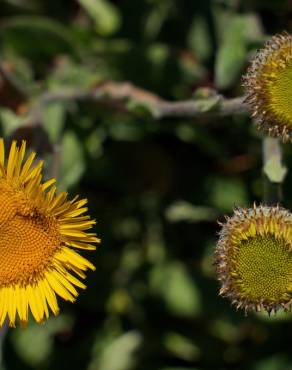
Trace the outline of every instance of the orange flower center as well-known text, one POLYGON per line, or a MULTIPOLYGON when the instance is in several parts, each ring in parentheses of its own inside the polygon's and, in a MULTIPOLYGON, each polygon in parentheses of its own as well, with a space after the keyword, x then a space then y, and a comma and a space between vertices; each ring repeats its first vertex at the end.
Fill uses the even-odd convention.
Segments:
POLYGON ((61 242, 57 223, 55 219, 45 216, 33 209, 24 198, 10 188, 0 185, 0 265, 0 287, 6 286, 12 284, 18 284, 22 286, 36 282, 42 275, 44 271, 50 266, 52 257, 60 246, 61 242))

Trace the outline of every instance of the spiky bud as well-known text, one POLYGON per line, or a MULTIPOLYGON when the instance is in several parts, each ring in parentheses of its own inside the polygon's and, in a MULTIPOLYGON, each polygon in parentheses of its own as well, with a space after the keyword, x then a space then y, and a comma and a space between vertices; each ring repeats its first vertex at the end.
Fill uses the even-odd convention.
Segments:
POLYGON ((215 263, 219 280, 221 284, 220 295, 228 297, 237 308, 241 308, 247 311, 253 310, 258 311, 265 310, 270 313, 272 311, 276 312, 280 308, 289 309, 292 301, 292 215, 289 211, 278 207, 254 206, 254 208, 246 209, 237 208, 231 218, 227 218, 226 223, 222 227, 215 254, 215 263))
POLYGON ((243 84, 246 89, 246 101, 250 106, 258 128, 266 131, 272 136, 277 137, 281 137, 284 142, 292 142, 292 41, 292 35, 285 33, 273 36, 265 45, 264 48, 258 51, 243 79, 243 84))

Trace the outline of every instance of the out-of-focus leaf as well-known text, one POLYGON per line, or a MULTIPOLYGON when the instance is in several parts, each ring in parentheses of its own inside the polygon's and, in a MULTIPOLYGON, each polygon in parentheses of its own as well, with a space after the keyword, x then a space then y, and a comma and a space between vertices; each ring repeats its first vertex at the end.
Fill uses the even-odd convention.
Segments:
MULTIPOLYGON (((179 63, 179 68, 181 75, 182 82, 185 84, 193 84, 198 81, 202 80, 205 75, 206 75, 206 71, 202 65, 198 63, 197 59, 190 53, 186 53, 184 56, 184 54, 180 57, 178 61, 179 63)), ((183 85, 181 85, 181 88, 186 87, 183 85)))
POLYGON ((93 158, 99 158, 103 153, 103 144, 106 137, 106 133, 105 131, 102 127, 98 127, 93 130, 92 130, 90 135, 89 136, 86 141, 86 145, 87 149, 90 153, 93 158))
POLYGON ((12 46, 19 52, 31 57, 31 56, 40 58, 41 55, 46 56, 52 56, 58 52, 65 51, 74 53, 73 41, 67 27, 63 26, 61 23, 49 18, 38 16, 16 16, 2 20, 0 27, 0 37, 3 42, 9 44, 10 48, 12 46))
POLYGON ((23 10, 36 11, 38 7, 36 3, 32 0, 2 0, 1 2, 5 4, 6 3, 13 7, 14 7, 19 10, 19 9, 23 10))
MULTIPOLYGON (((8 53, 6 62, 2 63, 2 66, 8 71, 9 77, 12 76, 12 82, 15 82, 17 84, 17 88, 19 91, 19 87, 24 91, 27 96, 34 87, 33 74, 33 70, 30 64, 27 59, 13 53, 8 53)), ((5 56, 2 57, 5 58, 5 56)))
POLYGON ((178 125, 177 125, 175 129, 176 134, 179 139, 185 142, 195 142, 198 136, 196 131, 192 125, 182 123, 178 125))
POLYGON ((10 135, 18 128, 22 126, 24 122, 24 118, 21 116, 19 116, 12 111, 8 109, 4 108, 0 108, 0 119, 3 129, 5 137, 10 135))
POLYGON ((231 86, 239 76, 243 68, 246 58, 247 47, 246 42, 246 36, 247 24, 245 18, 239 16, 235 16, 231 18, 226 26, 222 42, 217 55, 215 67, 215 80, 216 86, 220 89, 225 89, 231 86))
MULTIPOLYGON (((126 120, 121 120, 123 121, 118 122, 118 124, 112 124, 109 128, 110 136, 116 140, 121 141, 136 141, 140 139, 141 139, 141 135, 143 134, 138 126, 135 124, 126 120)), ((137 103, 137 105, 134 101, 132 107, 130 103, 127 105, 133 109, 138 109, 139 103, 137 103)), ((139 108, 142 110, 145 111, 146 109, 144 106, 139 108)))
POLYGON ((145 20, 144 32, 147 38, 152 39, 156 37, 159 33, 162 27, 164 22, 168 19, 169 15, 169 14, 173 9, 173 7, 174 3, 167 0, 160 0, 159 2, 154 4, 152 10, 149 14, 146 21, 145 20))
POLYGON ((12 343, 17 353, 24 362, 34 367, 44 364, 49 357, 53 348, 53 337, 55 334, 64 330, 70 330, 73 323, 71 318, 61 314, 60 316, 51 318, 45 325, 45 327, 33 322, 24 330, 21 328, 14 330, 12 334, 12 343))
POLYGON ((85 169, 84 155, 82 149, 82 145, 76 134, 72 131, 67 131, 63 137, 61 148, 61 161, 60 180, 60 184, 61 188, 66 189, 71 186, 76 184, 82 175, 85 169))
POLYGON ((129 370, 133 369, 136 363, 135 353, 139 348, 142 344, 142 338, 141 334, 137 331, 129 331, 114 340, 108 345, 107 345, 99 356, 93 359, 93 360, 89 367, 89 370, 129 370))
POLYGON ((23 113, 27 111, 27 93, 24 88, 24 85, 20 84, 14 73, 10 73, 13 71, 13 65, 5 64, 4 63, 0 65, 0 106, 8 108, 12 110, 17 113, 23 113))
POLYGON ((189 33, 188 38, 188 44, 190 49, 194 51, 196 57, 197 57, 201 60, 207 60, 211 56, 212 50, 212 44, 210 34, 210 29, 209 31, 206 18, 200 15, 196 15, 193 20, 189 33))
POLYGON ((166 367, 159 369, 160 370, 199 370, 198 368, 182 367, 166 367))
POLYGON ((60 138, 60 136, 64 126, 65 114, 65 109, 64 105, 60 102, 55 102, 45 106, 43 109, 43 123, 45 128, 49 135, 51 142, 54 143, 58 142, 60 138))
POLYGON ((242 206, 246 206, 248 203, 248 198, 246 189, 243 183, 236 179, 221 178, 217 178, 211 177, 209 184, 209 188, 210 200, 212 204, 221 210, 230 212, 234 207, 235 205, 242 206))
POLYGON ((259 15, 255 13, 248 13, 243 15, 245 22, 245 33, 246 37, 249 42, 253 42, 261 40, 263 40, 263 37, 264 31, 261 19, 259 15))
POLYGON ((271 356, 262 360, 258 361, 256 365, 251 369, 253 370, 280 370, 284 369, 286 370, 290 370, 292 369, 290 360, 285 355, 277 354, 278 355, 271 356))
POLYGON ((165 335, 164 341, 164 345, 168 351, 172 353, 175 356, 184 360, 188 361, 192 361, 197 360, 200 354, 200 350, 199 349, 192 341, 185 337, 177 333, 173 332, 170 332, 165 335))
POLYGON ((74 62, 71 58, 63 57, 59 57, 57 62, 53 71, 50 75, 47 81, 48 86, 52 89, 57 88, 61 89, 78 87, 78 89, 89 89, 95 84, 102 79, 106 77, 100 70, 100 68, 85 65, 81 65, 74 62))
POLYGON ((219 96, 214 96, 204 99, 200 99, 196 100, 196 104, 198 108, 201 112, 207 112, 215 110, 219 108, 221 101, 221 97, 219 96))
POLYGON ((218 217, 217 212, 213 209, 209 207, 196 206, 189 203, 185 201, 178 201, 166 208, 165 215, 169 222, 178 222, 183 221, 190 222, 213 221, 218 217))
POLYGON ((195 282, 183 264, 176 262, 170 262, 163 264, 159 264, 153 268, 150 278, 150 283, 154 292, 160 295, 165 302, 170 312, 179 316, 187 316, 192 317, 196 316, 200 313, 201 309, 200 294, 195 282))
POLYGON ((108 312, 114 313, 117 314, 123 314, 129 311, 130 307, 131 309, 132 302, 131 298, 128 293, 125 289, 119 289, 111 293, 111 295, 107 303, 107 308, 108 312))
POLYGON ((112 3, 107 0, 78 0, 81 6, 86 10, 90 17, 94 20, 97 31, 102 35, 109 35, 114 33, 120 26, 121 22, 120 15, 118 10, 112 3))
POLYGON ((229 343, 235 342, 239 334, 239 329, 237 326, 226 320, 220 319, 216 319, 210 326, 210 330, 212 334, 213 335, 217 337, 226 342, 231 342, 229 343))

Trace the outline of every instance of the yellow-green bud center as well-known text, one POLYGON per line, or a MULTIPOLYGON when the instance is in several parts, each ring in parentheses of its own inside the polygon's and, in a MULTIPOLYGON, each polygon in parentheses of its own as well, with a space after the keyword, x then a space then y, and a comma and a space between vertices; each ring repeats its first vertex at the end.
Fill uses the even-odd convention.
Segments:
POLYGON ((268 64, 266 67, 267 71, 265 74, 267 87, 267 92, 269 96, 268 101, 267 99, 268 104, 267 108, 278 117, 284 120, 285 124, 292 127, 292 65, 291 61, 284 66, 276 68, 268 64))
POLYGON ((233 259, 235 262, 234 279, 233 283, 237 286, 237 288, 244 296, 253 301, 259 301, 263 300, 267 302, 272 303, 287 301, 291 300, 292 286, 292 253, 285 242, 281 239, 277 239, 270 235, 264 236, 260 236, 252 237, 242 243, 235 249, 233 259))

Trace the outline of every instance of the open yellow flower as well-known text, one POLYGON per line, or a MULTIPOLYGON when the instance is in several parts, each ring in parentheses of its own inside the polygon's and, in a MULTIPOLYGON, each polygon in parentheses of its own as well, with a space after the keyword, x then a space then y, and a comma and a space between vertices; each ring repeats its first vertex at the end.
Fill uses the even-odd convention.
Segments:
POLYGON ((94 250, 99 240, 94 233, 87 232, 95 223, 86 213, 86 199, 78 200, 78 196, 71 200, 67 200, 67 193, 63 192, 56 195, 55 178, 42 183, 42 160, 34 166, 35 152, 31 153, 25 161, 26 144, 24 140, 19 148, 15 142, 12 143, 9 154, 6 161, 3 138, 0 142, 0 327, 8 317, 10 326, 14 326, 18 317, 21 324, 27 324, 29 310, 37 322, 41 322, 49 317, 49 310, 56 315, 59 311, 56 294, 65 300, 74 302, 78 294, 76 287, 85 288, 85 285, 78 279, 86 277, 84 273, 87 269, 95 270, 94 266, 74 250, 78 249, 94 250))
POLYGON ((237 308, 242 308, 246 311, 253 310, 259 311, 264 310, 270 313, 273 309, 275 313, 280 307, 286 310, 290 308, 292 301, 292 214, 283 208, 275 207, 265 207, 261 206, 250 209, 236 209, 233 217, 227 218, 227 222, 222 227, 216 251, 216 263, 218 278, 221 284, 220 295, 228 297, 237 308))
POLYGON ((275 36, 267 42, 264 48, 258 51, 249 68, 243 80, 247 95, 246 101, 252 109, 252 113, 255 118, 258 128, 267 131, 271 136, 282 137, 283 141, 292 141, 292 107, 291 103, 292 95, 292 35, 284 33, 275 36))

